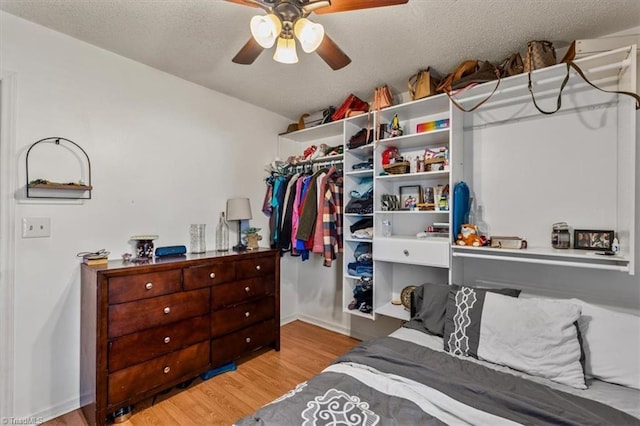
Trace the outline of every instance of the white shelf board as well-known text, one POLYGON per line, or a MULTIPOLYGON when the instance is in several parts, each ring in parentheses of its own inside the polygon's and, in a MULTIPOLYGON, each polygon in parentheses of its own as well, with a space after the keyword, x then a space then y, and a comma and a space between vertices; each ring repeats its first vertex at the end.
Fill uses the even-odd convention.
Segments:
POLYGON ((373 217, 373 214, 371 213, 367 214, 349 213, 344 213, 344 216, 355 217, 373 217))
POLYGON ((363 277, 362 276, 347 274, 345 274, 344 277, 350 279, 355 280, 359 280, 363 277))
POLYGON ((375 176, 375 179, 382 181, 400 181, 404 180, 425 179, 448 178, 450 171, 448 170, 444 170, 442 171, 438 171, 420 172, 414 173, 396 174, 392 174, 375 176))
POLYGON ((410 312, 401 305, 395 305, 389 302, 375 309, 376 314, 384 315, 390 317, 396 318, 405 321, 410 321, 410 312))
POLYGON ((348 176, 362 177, 365 176, 372 176, 373 174, 373 170, 371 169, 366 169, 364 170, 360 170, 345 172, 345 175, 348 176))
POLYGON ((290 140, 296 142, 307 142, 324 139, 331 137, 342 136, 343 132, 343 125, 342 121, 338 121, 334 122, 328 123, 312 127, 307 128, 293 132, 279 135, 281 138, 290 140))
POLYGON ((350 314, 356 316, 365 318, 373 320, 375 319, 375 314, 373 313, 363 313, 356 309, 352 310, 349 310, 346 306, 343 310, 344 313, 350 314))
POLYGON ((378 210, 380 211, 375 211, 376 214, 409 214, 420 215, 425 214, 429 215, 436 214, 448 214, 449 212, 448 210, 444 211, 426 210, 396 210, 388 211, 378 210))
POLYGON ((449 109, 449 98, 444 94, 440 94, 417 100, 392 106, 381 110, 382 117, 390 117, 397 113, 402 116, 402 121, 408 117, 418 117, 442 113, 448 113, 449 109))
POLYGON ((369 143, 371 144, 364 145, 356 148, 351 148, 353 149, 346 148, 346 152, 357 156, 361 158, 366 157, 372 155, 374 148, 373 143, 369 143))
POLYGON ((497 260, 564 266, 568 266, 585 268, 613 270, 625 272, 629 272, 629 259, 623 255, 618 254, 611 256, 601 255, 597 255, 595 251, 568 249, 555 249, 547 247, 529 247, 526 249, 502 249, 486 247, 468 247, 453 245, 452 252, 454 257, 461 257, 491 260, 497 260))
POLYGON ((442 145, 449 145, 449 128, 444 128, 425 132, 407 134, 390 138, 382 139, 379 141, 379 145, 384 147, 391 146, 403 149, 414 148, 425 148, 429 146, 442 145))
POLYGON ((354 238, 346 237, 345 236, 344 241, 349 242, 363 242, 372 243, 373 240, 371 239, 360 239, 354 238))
MULTIPOLYGON (((623 70, 630 66, 631 62, 629 58, 631 47, 625 47, 591 56, 582 58, 575 61, 581 68, 592 83, 599 85, 607 83, 615 83, 623 70)), ((495 106, 520 102, 524 99, 530 99, 530 94, 528 88, 528 73, 524 73, 503 79, 488 103, 483 105, 484 110, 495 106)), ((531 73, 532 86, 537 98, 556 97, 559 87, 567 72, 567 64, 561 63, 556 65, 536 70, 531 73)), ((497 79, 474 87, 459 95, 454 95, 457 101, 468 107, 487 97, 496 86, 497 79)), ((564 91, 566 94, 579 90, 592 90, 592 88, 579 77, 572 68, 569 81, 564 91)))

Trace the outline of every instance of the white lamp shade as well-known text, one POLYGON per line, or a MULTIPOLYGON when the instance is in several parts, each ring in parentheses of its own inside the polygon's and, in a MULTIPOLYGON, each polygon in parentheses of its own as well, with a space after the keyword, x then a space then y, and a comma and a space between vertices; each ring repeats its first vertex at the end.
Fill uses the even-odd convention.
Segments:
POLYGON ((272 47, 279 36, 282 29, 282 25, 279 18, 273 14, 269 14, 267 15, 258 15, 253 17, 250 22, 251 34, 258 43, 258 44, 264 48, 268 48, 272 47))
POLYGON ((249 198, 235 198, 227 200, 226 214, 227 219, 232 221, 239 220, 247 220, 252 219, 251 207, 249 198))
POLYGON ((286 39, 279 36, 277 43, 277 47, 273 57, 275 61, 286 64, 293 64, 298 62, 298 58, 295 45, 295 40, 292 38, 286 39))
POLYGON ((299 18, 294 25, 294 33, 300 42, 302 49, 307 53, 313 52, 318 48, 322 41, 324 36, 324 27, 320 24, 314 23, 305 18, 299 18))

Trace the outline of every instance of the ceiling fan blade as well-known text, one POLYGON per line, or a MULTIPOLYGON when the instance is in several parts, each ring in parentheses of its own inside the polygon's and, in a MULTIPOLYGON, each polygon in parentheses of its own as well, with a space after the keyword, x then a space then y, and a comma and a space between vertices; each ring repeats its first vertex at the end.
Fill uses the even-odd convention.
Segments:
POLYGON ((370 8, 404 4, 408 2, 408 0, 331 0, 331 5, 327 7, 323 7, 313 11, 318 14, 323 14, 347 11, 370 8))
POLYGON ((259 0, 225 0, 232 3, 233 3, 247 6, 260 8, 264 10, 269 11, 270 7, 259 0))
POLYGON ((263 47, 256 42, 252 36, 248 41, 233 58, 232 61, 239 64, 249 65, 253 63, 263 50, 263 47))
POLYGON ((340 69, 348 65, 352 61, 337 45, 326 33, 320 45, 315 52, 334 70, 340 69))

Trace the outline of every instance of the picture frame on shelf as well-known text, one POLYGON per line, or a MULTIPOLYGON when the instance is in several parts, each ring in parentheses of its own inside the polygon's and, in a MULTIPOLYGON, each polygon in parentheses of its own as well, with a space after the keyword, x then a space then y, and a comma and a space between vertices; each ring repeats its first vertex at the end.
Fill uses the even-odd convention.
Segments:
POLYGON ((406 186, 400 186, 399 190, 400 200, 400 210, 413 210, 417 208, 417 205, 423 203, 423 199, 422 188, 420 185, 410 185, 406 186))
POLYGON ((582 250, 611 250, 614 237, 614 231, 610 230, 592 230, 574 229, 574 248, 582 250))

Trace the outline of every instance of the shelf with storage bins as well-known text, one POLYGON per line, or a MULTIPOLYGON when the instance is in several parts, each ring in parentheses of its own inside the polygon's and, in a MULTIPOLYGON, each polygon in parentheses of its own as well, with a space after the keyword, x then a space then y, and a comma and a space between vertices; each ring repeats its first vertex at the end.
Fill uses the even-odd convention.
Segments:
POLYGON ((389 123, 397 113, 402 132, 401 136, 383 138, 378 142, 374 154, 374 190, 375 196, 373 253, 376 278, 374 307, 375 313, 403 320, 409 320, 409 313, 403 306, 392 303, 399 301, 403 288, 410 285, 419 285, 426 282, 448 282, 451 244, 449 236, 442 238, 418 238, 417 235, 436 223, 449 223, 450 213, 447 205, 439 211, 435 200, 417 199, 418 203, 431 210, 421 210, 416 207, 404 209, 404 200, 400 196, 414 191, 418 199, 428 192, 435 195, 434 187, 442 190, 451 184, 451 121, 449 101, 445 94, 427 98, 388 108, 381 111, 380 122, 389 123), (384 152, 393 147, 403 159, 413 163, 407 173, 392 174, 385 171, 382 160, 384 152), (414 161, 417 157, 423 161, 426 149, 440 153, 447 152, 440 169, 418 171, 414 161), (382 194, 397 195, 400 209, 387 211, 388 205, 383 206, 382 194), (423 123, 437 123, 446 127, 427 130, 418 132, 418 125, 422 125, 420 130, 431 127, 423 123), (424 205, 424 201, 430 201, 431 205, 424 205))

